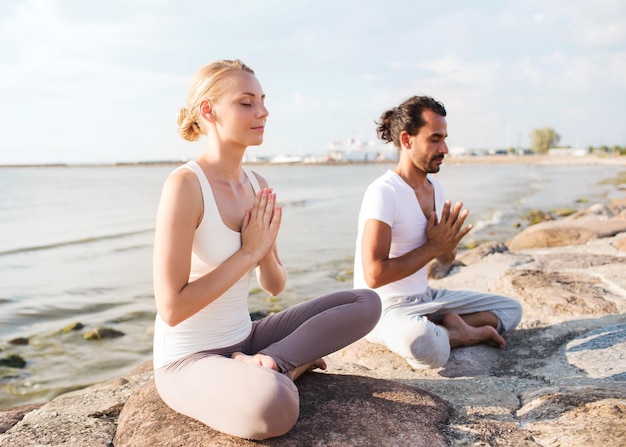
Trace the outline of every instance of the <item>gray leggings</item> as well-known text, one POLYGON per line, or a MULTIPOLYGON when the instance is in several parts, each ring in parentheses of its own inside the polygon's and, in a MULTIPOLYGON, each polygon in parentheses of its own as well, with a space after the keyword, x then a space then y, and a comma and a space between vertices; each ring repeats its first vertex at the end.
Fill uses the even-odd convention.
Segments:
POLYGON ((381 303, 377 294, 369 290, 360 289, 336 292, 291 307, 279 313, 254 321, 250 335, 240 343, 223 349, 198 352, 173 363, 155 370, 154 375, 157 389, 164 402, 177 412, 198 420, 219 431, 243 438, 259 440, 284 434, 294 426, 299 416, 299 396, 297 388, 287 375, 270 369, 230 359, 234 351, 251 355, 261 353, 272 357, 283 373, 341 349, 366 335, 377 324, 381 311, 381 303))

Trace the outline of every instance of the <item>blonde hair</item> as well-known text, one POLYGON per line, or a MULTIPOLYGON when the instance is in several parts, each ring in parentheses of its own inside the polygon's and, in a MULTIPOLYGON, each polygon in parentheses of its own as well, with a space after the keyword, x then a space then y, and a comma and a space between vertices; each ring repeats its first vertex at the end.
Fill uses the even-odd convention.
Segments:
POLYGON ((234 71, 242 71, 254 74, 253 70, 247 66, 240 60, 220 60, 209 64, 199 69, 193 77, 187 98, 187 107, 179 109, 177 118, 178 132, 181 137, 189 141, 196 141, 201 135, 207 133, 201 126, 201 122, 199 118, 199 106, 202 101, 206 99, 213 101, 223 93, 222 81, 234 71))

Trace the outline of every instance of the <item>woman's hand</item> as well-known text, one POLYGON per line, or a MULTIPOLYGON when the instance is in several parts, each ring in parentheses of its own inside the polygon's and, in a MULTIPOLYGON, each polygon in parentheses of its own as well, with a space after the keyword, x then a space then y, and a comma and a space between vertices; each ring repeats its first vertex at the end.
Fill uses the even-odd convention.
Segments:
POLYGON ((276 205, 276 195, 272 189, 264 188, 256 194, 252 208, 246 210, 242 224, 241 233, 242 246, 241 249, 245 252, 251 254, 255 259, 260 260, 271 250, 277 237, 282 218, 282 209, 276 205))

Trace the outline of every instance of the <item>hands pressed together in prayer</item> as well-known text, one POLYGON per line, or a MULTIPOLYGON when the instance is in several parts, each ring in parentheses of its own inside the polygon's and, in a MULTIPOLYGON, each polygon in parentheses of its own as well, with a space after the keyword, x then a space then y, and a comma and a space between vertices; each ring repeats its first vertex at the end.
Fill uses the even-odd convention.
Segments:
POLYGON ((276 195, 272 189, 264 188, 257 193, 252 208, 246 210, 241 229, 242 249, 249 251, 257 260, 263 258, 271 249, 277 237, 282 218, 282 208, 276 205, 276 195))
POLYGON ((470 212, 466 209, 462 209, 464 203, 458 202, 452 207, 450 201, 446 201, 443 208, 441 219, 438 221, 436 213, 432 212, 429 218, 426 231, 426 236, 428 241, 433 243, 440 248, 440 253, 437 257, 438 261, 443 264, 449 264, 453 262, 456 256, 456 247, 463 238, 473 227, 471 224, 463 228, 463 225, 470 212))

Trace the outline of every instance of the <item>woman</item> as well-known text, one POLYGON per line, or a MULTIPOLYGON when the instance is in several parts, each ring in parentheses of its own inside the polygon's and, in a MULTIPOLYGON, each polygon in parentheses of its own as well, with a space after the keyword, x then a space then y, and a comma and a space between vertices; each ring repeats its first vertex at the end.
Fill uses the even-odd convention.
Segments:
POLYGON ((251 323, 247 303, 252 270, 256 271, 258 284, 273 296, 284 290, 287 275, 279 257, 276 241, 282 218, 281 208, 276 205, 276 195, 263 177, 243 167, 242 162, 247 145, 261 145, 268 112, 264 104, 265 95, 253 71, 239 60, 213 62, 200 69, 193 78, 185 107, 178 114, 179 135, 191 142, 206 134, 208 141, 206 149, 197 159, 177 168, 165 181, 157 216, 154 251, 154 283, 157 311, 154 341, 154 362, 156 386, 164 402, 176 411, 196 419, 221 432, 248 439, 263 439, 284 434, 296 423, 299 412, 299 395, 293 381, 306 370, 326 367, 322 357, 359 339, 374 327, 380 315, 380 300, 373 291, 351 290, 334 293, 308 301, 251 323))

